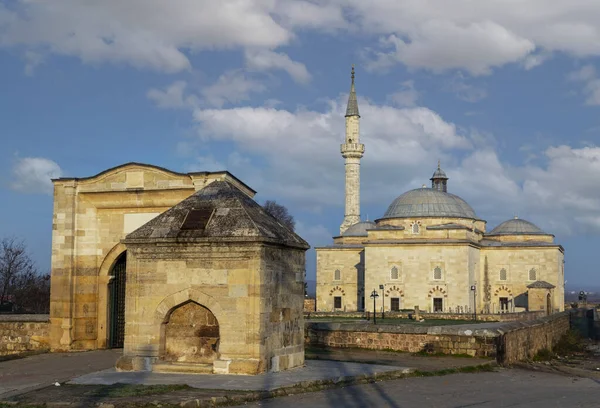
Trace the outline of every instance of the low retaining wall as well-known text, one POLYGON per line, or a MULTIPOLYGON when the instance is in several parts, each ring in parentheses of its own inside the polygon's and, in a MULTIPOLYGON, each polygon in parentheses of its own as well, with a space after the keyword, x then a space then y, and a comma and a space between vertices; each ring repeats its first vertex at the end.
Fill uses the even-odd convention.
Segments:
POLYGON ((46 351, 50 348, 49 344, 50 326, 48 315, 0 315, 0 356, 2 356, 39 351, 46 351))
POLYGON ((562 335, 569 330, 569 312, 558 314, 526 322, 488 323, 448 326, 392 325, 376 325, 364 323, 320 323, 306 322, 305 345, 335 347, 351 347, 371 349, 414 352, 428 352, 450 354, 464 354, 477 357, 495 357, 500 364, 508 364, 532 357, 540 350, 546 348, 551 349, 562 335))
POLYGON ((498 337, 497 359, 499 363, 505 364, 509 364, 533 358, 540 350, 545 349, 552 350, 559 340, 570 328, 570 313, 568 311, 528 322, 510 323, 499 329, 505 332, 498 337))
MULTIPOLYGON (((507 313, 493 314, 477 314, 477 321, 494 322, 528 321, 538 319, 546 315, 545 311, 536 311, 532 312, 507 313)), ((372 312, 312 312, 308 313, 305 305, 305 319, 308 320, 312 318, 353 318, 372 319, 372 312)), ((445 313, 428 313, 420 312, 420 316, 426 320, 430 319, 443 320, 473 320, 473 314, 445 313)), ((415 312, 412 311, 408 312, 385 312, 384 318, 392 318, 407 319, 415 312)), ((382 319, 382 314, 377 312, 377 319, 382 319)))

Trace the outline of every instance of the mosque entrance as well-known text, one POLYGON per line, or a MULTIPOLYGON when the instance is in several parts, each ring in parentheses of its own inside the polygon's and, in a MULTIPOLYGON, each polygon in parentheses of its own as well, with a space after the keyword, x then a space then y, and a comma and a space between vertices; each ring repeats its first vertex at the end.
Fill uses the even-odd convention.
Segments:
POLYGON ((212 312, 207 308, 193 301, 188 301, 175 308, 168 317, 161 330, 163 345, 161 356, 162 360, 172 362, 182 362, 210 364, 218 358, 218 351, 220 338, 218 321, 212 312))
POLYGON ((125 309, 126 279, 126 251, 116 261, 110 273, 112 278, 109 284, 109 333, 108 346, 111 348, 122 348, 124 343, 125 309))
POLYGON ((506 313, 509 312, 509 301, 508 297, 500 297, 499 300, 500 306, 500 310, 502 313, 506 313))

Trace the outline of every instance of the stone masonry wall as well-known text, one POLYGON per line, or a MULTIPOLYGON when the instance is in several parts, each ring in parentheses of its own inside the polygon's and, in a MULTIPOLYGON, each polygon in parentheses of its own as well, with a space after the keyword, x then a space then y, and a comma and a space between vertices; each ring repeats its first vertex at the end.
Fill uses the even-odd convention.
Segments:
MULTIPOLYGON (((493 314, 477 314, 477 321, 494 322, 528 321, 538 319, 547 315, 544 311, 538 311, 534 312, 529 312, 493 314)), ((307 313, 307 318, 313 319, 316 318, 351 318, 372 319, 372 312, 317 312, 311 311, 309 317, 307 313)), ((425 313, 421 312, 420 315, 426 321, 431 319, 442 320, 472 320, 474 314, 438 313, 425 313)), ((414 312, 385 312, 385 318, 402 319, 408 319, 410 315, 414 315, 414 312)), ((377 320, 382 318, 381 313, 377 313, 377 320)))
POLYGON ((50 327, 48 315, 0 315, 0 356, 11 355, 37 351, 45 351, 49 350, 49 333, 50 327))
POLYGON ((570 320, 568 311, 531 321, 487 323, 479 325, 443 326, 393 325, 379 326, 361 323, 306 323, 305 344, 315 346, 338 347, 352 347, 370 349, 415 352, 422 351, 449 354, 465 354, 478 357, 495 357, 500 364, 508 364, 531 358, 541 349, 551 349, 570 328, 570 320))
POLYGON ((403 325, 385 327, 361 324, 315 323, 309 323, 306 327, 305 345, 336 347, 346 347, 413 352, 419 352, 423 351, 448 354, 465 354, 478 357, 496 357, 496 341, 497 333, 485 330, 481 330, 480 336, 474 336, 471 330, 467 331, 448 327, 431 327, 403 325))
POLYGON ((512 323, 505 326, 506 333, 498 339, 498 348, 497 359, 500 364, 508 364, 532 358, 539 351, 543 349, 551 350, 556 345, 558 341, 570 328, 570 315, 568 311, 529 322, 512 323))

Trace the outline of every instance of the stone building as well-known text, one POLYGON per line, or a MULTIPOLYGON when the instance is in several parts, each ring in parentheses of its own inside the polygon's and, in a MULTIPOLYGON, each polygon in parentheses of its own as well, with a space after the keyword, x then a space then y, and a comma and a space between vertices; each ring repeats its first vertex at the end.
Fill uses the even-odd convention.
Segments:
POLYGON ((158 167, 130 162, 86 179, 55 179, 53 232, 51 298, 51 348, 56 351, 83 350, 124 347, 124 355, 117 365, 120 369, 182 371, 201 371, 250 374, 302 365, 304 360, 302 328, 305 252, 309 245, 264 211, 252 198, 255 192, 228 172, 175 173, 158 167))
POLYGON ((346 116, 346 132, 345 143, 341 145, 342 156, 346 159, 346 209, 339 236, 333 237, 333 245, 317 248, 317 311, 354 311, 374 308, 370 296, 373 291, 377 291, 376 310, 391 311, 419 307, 423 311, 456 312, 507 312, 531 310, 544 310, 549 313, 564 310, 564 248, 554 242, 554 236, 529 222, 515 217, 486 232, 486 221, 479 218, 469 204, 459 197, 449 192, 449 179, 439 164, 431 179, 431 188, 425 186, 403 193, 392 202, 383 216, 375 221, 360 221, 359 194, 359 167, 364 148, 359 139, 359 118, 353 71, 351 89, 346 116))

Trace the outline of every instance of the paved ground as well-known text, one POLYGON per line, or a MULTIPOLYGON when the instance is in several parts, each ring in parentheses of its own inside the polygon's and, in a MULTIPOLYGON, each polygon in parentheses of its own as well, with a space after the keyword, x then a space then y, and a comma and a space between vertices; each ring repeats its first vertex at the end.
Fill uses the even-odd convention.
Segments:
POLYGON ((136 384, 151 385, 164 384, 185 384, 191 387, 201 389, 229 390, 270 391, 278 388, 291 386, 308 381, 312 382, 347 377, 353 377, 391 372, 408 373, 414 371, 408 368, 386 365, 378 365, 347 362, 307 360, 306 366, 286 371, 249 376, 208 374, 184 374, 141 372, 117 372, 113 369, 87 374, 68 381, 73 385, 93 385, 136 384))
POLYGON ((87 373, 112 367, 121 354, 121 350, 103 350, 98 351, 75 353, 62 353, 42 354, 19 359, 0 362, 0 401, 10 396, 50 385, 58 381, 62 383, 76 377, 87 373))
POLYGON ((501 407, 544 408, 551 407, 577 408, 598 408, 600 404, 600 383, 590 379, 569 377, 547 373, 536 373, 515 369, 500 369, 496 372, 472 374, 455 374, 446 376, 402 379, 354 386, 272 399, 244 405, 244 407, 285 408, 292 407, 309 407, 313 408, 338 407, 363 408, 367 407, 418 408, 501 407))

